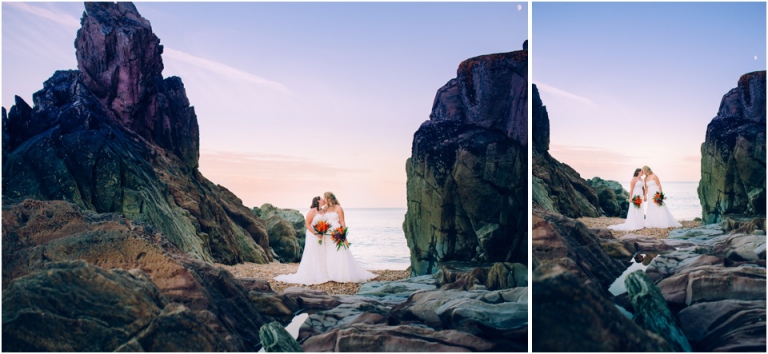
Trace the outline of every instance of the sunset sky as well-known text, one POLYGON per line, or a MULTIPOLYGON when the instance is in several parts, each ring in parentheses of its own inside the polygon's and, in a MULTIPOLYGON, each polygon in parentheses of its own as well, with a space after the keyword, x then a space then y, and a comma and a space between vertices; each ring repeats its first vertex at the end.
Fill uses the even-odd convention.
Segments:
POLYGON ((533 3, 533 31, 531 45, 533 78, 549 114, 551 129, 551 155, 571 166, 585 178, 600 177, 628 183, 635 168, 648 165, 665 181, 698 181, 700 177, 700 147, 704 140, 707 125, 716 115, 723 95, 736 86, 740 76, 749 72, 766 69, 766 3, 533 3))
MULTIPOLYGON (((409 156, 414 131, 428 118, 436 91, 454 76, 460 61, 477 55, 518 50, 527 38, 527 3, 135 3, 140 13, 151 22, 154 31, 165 47, 163 76, 181 76, 200 123, 200 170, 207 178, 232 190, 249 207, 268 202, 281 207, 307 208, 312 197, 331 189, 346 207, 406 207, 405 162, 409 156)), ((16 94, 32 105, 31 96, 55 70, 76 69, 74 41, 84 7, 82 3, 2 3, 2 106, 9 109, 16 94)))

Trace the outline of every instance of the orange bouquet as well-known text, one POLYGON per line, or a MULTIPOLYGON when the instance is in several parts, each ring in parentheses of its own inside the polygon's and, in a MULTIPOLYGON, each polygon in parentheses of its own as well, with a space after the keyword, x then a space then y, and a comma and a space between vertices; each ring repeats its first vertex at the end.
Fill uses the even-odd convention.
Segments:
POLYGON ((337 251, 342 247, 347 248, 352 244, 347 241, 348 228, 338 227, 332 231, 331 236, 336 245, 337 251))
MULTIPOLYGON (((313 225, 313 228, 315 232, 320 234, 321 235, 325 235, 331 227, 330 223, 329 223, 325 221, 319 221, 313 225)), ((322 244, 322 239, 320 239, 319 241, 318 239, 318 244, 322 244)))
POLYGON ((653 197, 653 202, 659 206, 660 207, 662 207, 666 198, 665 194, 662 192, 656 192, 654 196, 653 197))
POLYGON ((636 195, 631 199, 633 206, 634 204, 635 208, 640 208, 642 203, 642 199, 639 195, 636 195))

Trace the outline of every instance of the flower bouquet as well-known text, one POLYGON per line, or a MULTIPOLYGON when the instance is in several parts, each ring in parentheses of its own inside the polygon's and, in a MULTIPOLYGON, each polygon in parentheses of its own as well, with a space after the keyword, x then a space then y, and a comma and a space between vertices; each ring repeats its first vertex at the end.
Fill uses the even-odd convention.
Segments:
MULTIPOLYGON (((331 227, 330 223, 329 223, 325 221, 319 221, 313 225, 313 230, 321 235, 325 235, 331 227)), ((322 239, 320 239, 319 241, 318 239, 318 244, 322 244, 322 239)))
POLYGON ((642 201, 642 197, 638 195, 636 195, 632 197, 631 201, 635 208, 639 209, 641 207, 642 201))
POLYGON ((660 207, 662 207, 664 205, 664 201, 666 198, 665 194, 662 192, 656 192, 653 197, 653 202, 659 206, 660 207))
POLYGON ((337 251, 342 247, 347 248, 352 244, 347 241, 348 228, 338 227, 332 231, 331 236, 334 243, 335 241, 337 251))

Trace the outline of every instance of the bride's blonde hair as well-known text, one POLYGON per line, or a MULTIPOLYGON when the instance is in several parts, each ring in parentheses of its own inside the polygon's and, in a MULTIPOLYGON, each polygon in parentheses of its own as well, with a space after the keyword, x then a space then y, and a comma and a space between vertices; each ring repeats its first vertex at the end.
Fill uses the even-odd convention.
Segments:
POLYGON ((336 197, 335 196, 332 192, 325 192, 323 196, 326 201, 327 205, 328 203, 328 208, 330 208, 340 204, 336 197))
POLYGON ((652 175, 653 173, 649 166, 643 166, 642 168, 643 172, 647 175, 652 175))

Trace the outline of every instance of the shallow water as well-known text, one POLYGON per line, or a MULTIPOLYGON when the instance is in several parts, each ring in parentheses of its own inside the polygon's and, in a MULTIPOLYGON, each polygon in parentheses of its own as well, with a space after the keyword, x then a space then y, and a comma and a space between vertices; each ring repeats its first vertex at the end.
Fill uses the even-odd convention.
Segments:
MULTIPOLYGON (((669 209, 673 216, 678 220, 693 220, 694 218, 702 216, 702 210, 697 192, 698 182, 662 182, 662 187, 667 198, 666 202, 669 209)), ((629 190, 629 182, 620 182, 625 190, 629 190)))
POLYGON ((624 281, 629 274, 637 270, 645 270, 649 265, 651 260, 657 256, 656 254, 636 254, 631 260, 630 264, 624 272, 613 282, 609 288, 609 292, 615 296, 619 295, 623 293, 627 292, 626 286, 624 281), (638 256, 642 257, 642 259, 638 259, 638 256))

